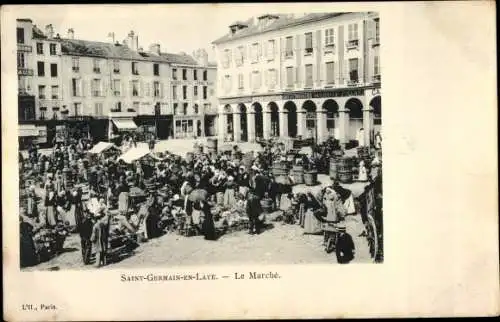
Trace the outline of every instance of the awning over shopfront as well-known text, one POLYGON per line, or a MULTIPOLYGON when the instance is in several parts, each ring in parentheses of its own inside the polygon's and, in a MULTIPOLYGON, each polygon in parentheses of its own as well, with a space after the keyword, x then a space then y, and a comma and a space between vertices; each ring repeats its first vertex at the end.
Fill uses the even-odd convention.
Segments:
POLYGON ((112 119, 112 121, 119 130, 134 130, 138 128, 134 121, 131 119, 112 119))
POLYGON ((35 126, 37 125, 33 125, 21 124, 23 125, 19 125, 19 131, 18 133, 19 137, 31 137, 35 136, 35 137, 39 135, 39 129, 35 126))

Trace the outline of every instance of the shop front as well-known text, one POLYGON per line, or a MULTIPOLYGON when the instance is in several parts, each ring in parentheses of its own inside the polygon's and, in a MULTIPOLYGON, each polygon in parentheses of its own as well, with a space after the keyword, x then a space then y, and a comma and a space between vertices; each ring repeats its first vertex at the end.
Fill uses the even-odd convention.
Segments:
POLYGON ((174 128, 175 138, 195 138, 203 136, 203 124, 201 117, 197 116, 174 116, 174 128))
POLYGON ((20 124, 19 127, 18 131, 19 145, 19 149, 22 150, 26 149, 33 143, 35 143, 36 139, 39 135, 39 131, 36 125, 28 124, 20 124))
POLYGON ((108 129, 108 139, 118 144, 120 143, 122 138, 129 135, 133 135, 137 134, 138 127, 133 118, 135 115, 128 113, 123 113, 119 115, 114 114, 109 116, 108 129))

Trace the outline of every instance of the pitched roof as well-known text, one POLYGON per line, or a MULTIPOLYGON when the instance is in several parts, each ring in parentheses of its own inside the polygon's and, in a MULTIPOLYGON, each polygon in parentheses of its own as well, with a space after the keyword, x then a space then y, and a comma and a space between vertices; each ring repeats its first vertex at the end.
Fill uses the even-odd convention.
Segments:
POLYGON ((32 29, 33 33, 33 38, 44 39, 46 39, 47 38, 41 30, 40 30, 35 24, 32 29))
POLYGON ((233 36, 229 33, 212 42, 212 44, 217 44, 229 41, 259 34, 280 29, 287 28, 307 23, 329 18, 349 13, 350 12, 345 12, 341 13, 311 13, 301 17, 291 17, 285 14, 269 15, 271 14, 262 15, 259 17, 270 16, 279 17, 275 21, 267 26, 261 27, 253 23, 253 17, 241 24, 247 24, 249 27, 238 30, 233 36))
POLYGON ((190 65, 198 65, 197 61, 192 57, 188 55, 182 55, 170 53, 161 53, 159 55, 149 52, 138 52, 134 51, 125 45, 119 44, 113 44, 104 42, 70 39, 60 39, 62 51, 62 53, 67 55, 84 56, 120 59, 128 60, 162 62, 166 63, 190 65))

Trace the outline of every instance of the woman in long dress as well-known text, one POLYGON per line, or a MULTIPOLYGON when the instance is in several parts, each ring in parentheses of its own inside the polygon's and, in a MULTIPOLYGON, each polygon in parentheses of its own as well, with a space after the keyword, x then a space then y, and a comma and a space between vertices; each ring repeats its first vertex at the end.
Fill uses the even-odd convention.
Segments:
POLYGON ((228 208, 232 208, 236 203, 235 193, 236 189, 236 185, 232 176, 229 176, 227 181, 224 185, 224 190, 225 188, 224 195, 224 206, 228 208))
POLYGON ((50 227, 55 227, 57 223, 56 204, 56 195, 54 191, 50 190, 49 190, 47 196, 46 194, 45 203, 45 221, 47 226, 50 227))
POLYGON ((122 176, 118 188, 118 194, 119 192, 118 201, 118 208, 120 213, 124 215, 126 215, 128 211, 129 207, 129 198, 130 188, 127 182, 126 181, 124 176, 122 176))
POLYGON ((305 203, 304 226, 304 234, 318 234, 323 231, 322 226, 320 221, 315 217, 314 212, 321 208, 321 204, 311 192, 308 192, 306 196, 307 200, 305 203))

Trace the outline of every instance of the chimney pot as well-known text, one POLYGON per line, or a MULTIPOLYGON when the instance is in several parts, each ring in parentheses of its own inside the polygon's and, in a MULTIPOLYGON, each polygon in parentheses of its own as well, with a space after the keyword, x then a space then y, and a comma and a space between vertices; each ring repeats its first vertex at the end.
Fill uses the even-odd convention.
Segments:
POLYGON ((68 39, 74 39, 74 30, 73 28, 69 28, 67 32, 67 35, 68 39))
POLYGON ((45 26, 46 37, 47 36, 49 38, 53 38, 54 34, 53 24, 49 24, 45 26))

